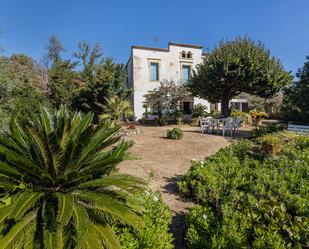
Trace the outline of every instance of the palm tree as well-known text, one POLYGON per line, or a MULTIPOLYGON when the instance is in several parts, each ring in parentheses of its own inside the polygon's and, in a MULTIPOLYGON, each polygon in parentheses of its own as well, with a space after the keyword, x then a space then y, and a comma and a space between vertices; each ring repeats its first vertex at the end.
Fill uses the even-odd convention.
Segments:
POLYGON ((129 101, 123 100, 117 96, 113 96, 108 99, 106 99, 106 104, 104 107, 104 114, 100 115, 100 118, 104 120, 105 119, 109 119, 113 121, 114 122, 118 123, 122 121, 126 121, 128 116, 134 115, 131 105, 129 101))
POLYGON ((141 203, 134 193, 143 189, 145 185, 142 180, 115 172, 116 165, 129 157, 127 150, 133 143, 126 141, 120 141, 118 134, 119 126, 111 125, 107 122, 92 126, 93 114, 89 113, 83 117, 80 113, 70 113, 66 107, 61 107, 58 111, 50 112, 42 108, 41 113, 34 118, 22 118, 16 114, 12 115, 9 132, 0 134, 0 190, 2 198, 7 197, 0 207, 0 249, 17 248, 37 249, 79 249, 120 248, 119 242, 113 231, 112 226, 116 224, 127 225, 138 229, 143 223, 139 215, 142 210, 141 203))

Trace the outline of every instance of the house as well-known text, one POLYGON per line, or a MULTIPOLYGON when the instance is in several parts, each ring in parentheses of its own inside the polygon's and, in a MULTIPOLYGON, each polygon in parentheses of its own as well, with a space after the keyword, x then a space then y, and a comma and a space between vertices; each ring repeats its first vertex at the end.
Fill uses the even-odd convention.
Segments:
MULTIPOLYGON (((204 55, 205 57, 207 55, 203 53, 203 47, 201 46, 189 44, 182 44, 170 42, 167 48, 155 48, 139 46, 131 46, 131 54, 127 64, 128 75, 127 84, 128 88, 133 88, 133 107, 135 119, 141 119, 145 110, 143 106, 145 100, 144 96, 154 89, 159 87, 161 81, 166 80, 175 82, 178 84, 184 84, 191 76, 192 72, 199 63, 202 63, 204 55)), ((206 100, 194 97, 193 97, 181 103, 181 107, 185 113, 190 113, 195 105, 200 103, 207 106, 208 110, 220 110, 220 104, 211 104, 206 100)), ((239 106, 237 103, 235 106, 239 106)))

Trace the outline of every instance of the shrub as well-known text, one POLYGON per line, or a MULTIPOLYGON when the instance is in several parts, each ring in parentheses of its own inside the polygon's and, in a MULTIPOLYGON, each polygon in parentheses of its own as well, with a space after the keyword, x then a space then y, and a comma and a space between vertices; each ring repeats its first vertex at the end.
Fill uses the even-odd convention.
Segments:
POLYGON ((144 225, 141 215, 143 201, 134 194, 146 187, 144 181, 129 175, 117 174, 116 165, 129 157, 127 150, 131 147, 132 141, 122 141, 118 134, 120 126, 112 125, 108 122, 93 126, 93 114, 82 115, 78 113, 70 113, 66 107, 62 107, 58 110, 50 113, 44 107, 39 114, 30 119, 14 114, 11 119, 9 132, 0 132, 0 192, 7 202, 9 196, 12 200, 5 206, 0 208, 1 217, 0 222, 0 242, 1 248, 63 248, 67 249, 84 248, 120 248, 119 241, 112 229, 114 224, 125 224, 133 228, 138 229, 144 225))
POLYGON ((171 222, 172 218, 172 213, 163 202, 159 193, 151 193, 147 192, 141 196, 145 201, 146 205, 145 206, 146 213, 145 211, 142 217, 145 224, 143 228, 137 231, 127 226, 115 228, 116 232, 118 236, 123 249, 173 249, 173 240, 172 235, 169 231, 169 226, 171 222))
POLYGON ((275 155, 279 153, 282 150, 283 146, 282 142, 279 136, 275 134, 268 134, 258 139, 257 141, 260 145, 260 149, 261 149, 263 153, 271 155, 275 155))
POLYGON ((183 135, 183 131, 179 128, 174 128, 167 131, 167 137, 168 139, 172 139, 177 140, 182 139, 183 135))
POLYGON ((285 125, 281 124, 272 124, 274 125, 269 125, 257 127, 251 131, 251 137, 255 138, 271 133, 273 133, 284 130, 286 127, 285 125))
POLYGON ((309 168, 309 138, 289 132, 282 132, 271 136, 277 137, 285 146, 277 158, 267 156, 261 157, 254 154, 252 150, 253 142, 244 141, 230 146, 224 149, 202 161, 192 161, 191 168, 178 184, 181 193, 194 198, 199 205, 190 211, 186 219, 187 228, 186 235, 188 249, 208 248, 308 248, 309 202, 309 184, 308 180, 309 168))
POLYGON ((262 111, 253 110, 249 112, 251 113, 250 114, 253 120, 254 119, 260 120, 268 117, 267 113, 262 111))
POLYGON ((232 110, 231 114, 230 116, 234 118, 240 117, 246 125, 247 123, 248 125, 252 123, 252 119, 250 114, 245 112, 242 112, 238 110, 232 110))
POLYGON ((203 105, 199 103, 200 104, 195 105, 193 110, 192 117, 195 118, 204 117, 208 115, 207 108, 207 106, 203 105))

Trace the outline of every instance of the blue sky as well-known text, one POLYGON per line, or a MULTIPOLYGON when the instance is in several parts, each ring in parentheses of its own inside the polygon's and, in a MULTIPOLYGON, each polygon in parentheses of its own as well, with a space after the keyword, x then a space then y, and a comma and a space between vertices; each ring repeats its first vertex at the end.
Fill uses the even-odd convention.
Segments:
POLYGON ((295 72, 297 68, 302 66, 306 55, 309 55, 309 0, 181 0, 166 1, 156 0, 133 0, 127 1, 79 0, 0 0, 0 28, 2 32, 0 43, 7 55, 14 53, 26 53, 38 60, 42 57, 47 39, 54 33, 58 36, 67 50, 67 57, 75 51, 79 41, 85 40, 91 43, 100 42, 103 48, 104 55, 114 57, 116 61, 126 63, 129 56, 131 45, 140 45, 158 47, 166 47, 169 41, 203 45, 206 51, 210 50, 223 38, 232 39, 238 36, 246 35, 254 39, 264 42, 271 52, 281 60, 287 70, 291 70, 295 72))

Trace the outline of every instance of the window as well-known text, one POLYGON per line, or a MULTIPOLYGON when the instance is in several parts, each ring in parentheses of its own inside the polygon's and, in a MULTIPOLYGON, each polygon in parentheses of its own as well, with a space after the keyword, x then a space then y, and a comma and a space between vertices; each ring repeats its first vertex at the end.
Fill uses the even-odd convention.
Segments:
POLYGON ((189 65, 183 65, 182 68, 182 79, 183 83, 185 83, 190 79, 191 73, 191 66, 189 65))
POLYGON ((181 56, 182 58, 186 58, 186 52, 184 51, 182 51, 181 56))
POLYGON ((159 81, 159 63, 155 62, 151 62, 150 65, 150 80, 153 81, 159 81))
POLYGON ((192 57, 192 53, 189 51, 187 54, 187 58, 190 58, 191 59, 192 57))

